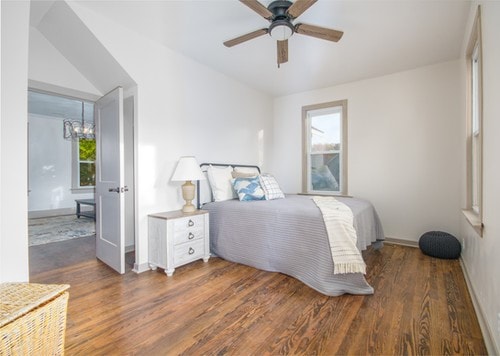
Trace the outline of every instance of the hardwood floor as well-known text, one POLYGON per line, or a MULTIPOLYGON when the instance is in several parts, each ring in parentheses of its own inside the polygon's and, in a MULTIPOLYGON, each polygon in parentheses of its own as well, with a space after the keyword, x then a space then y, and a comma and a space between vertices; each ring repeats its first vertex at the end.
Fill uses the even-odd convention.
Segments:
MULTIPOLYGON (((363 254, 368 267, 367 279, 375 289, 375 294, 370 296, 353 296, 327 297, 311 289, 297 280, 282 274, 266 272, 212 257, 207 264, 200 261, 178 268, 170 279, 160 270, 136 274, 128 270, 125 275, 119 275, 93 257, 70 266, 33 274, 30 281, 44 283, 66 283, 71 284, 66 339, 66 355, 160 355, 183 354, 190 355, 213 354, 246 355, 289 354, 349 355, 414 354, 487 354, 486 350, 458 260, 441 260, 424 256, 418 249, 387 244, 379 251, 370 249, 363 254)), ((36 271, 37 258, 30 253, 32 271, 36 271)))
POLYGON ((82 262, 94 259, 96 255, 95 246, 95 235, 58 242, 33 246, 29 247, 30 273, 32 276, 39 273, 73 265, 82 262))

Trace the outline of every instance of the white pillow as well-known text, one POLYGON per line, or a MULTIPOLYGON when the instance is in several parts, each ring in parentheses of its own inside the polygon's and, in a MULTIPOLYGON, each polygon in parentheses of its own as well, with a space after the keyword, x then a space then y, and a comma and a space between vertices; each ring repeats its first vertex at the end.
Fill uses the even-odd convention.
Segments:
POLYGON ((233 170, 231 166, 223 167, 215 167, 210 165, 207 170, 207 175, 211 188, 214 199, 216 202, 220 201, 229 200, 233 199, 237 197, 233 190, 232 184, 231 180, 233 179, 231 173, 233 170))
MULTIPOLYGON (((233 178, 244 178, 257 177, 258 175, 259 174, 252 173, 248 173, 233 171, 231 174, 233 178)), ((233 185, 234 187, 234 183, 233 181, 233 185)))
POLYGON ((265 193, 265 199, 268 200, 278 199, 285 198, 284 194, 280 188, 276 180, 273 175, 267 174, 263 174, 259 176, 259 177, 261 185, 265 193))

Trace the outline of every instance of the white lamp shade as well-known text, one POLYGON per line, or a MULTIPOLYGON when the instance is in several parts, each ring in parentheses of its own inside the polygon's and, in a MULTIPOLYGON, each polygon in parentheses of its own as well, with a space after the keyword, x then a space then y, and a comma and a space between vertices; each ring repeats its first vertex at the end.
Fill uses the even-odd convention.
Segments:
POLYGON ((171 179, 173 181, 187 181, 202 180, 206 179, 205 175, 204 175, 199 166, 194 156, 186 156, 180 158, 174 173, 171 179))

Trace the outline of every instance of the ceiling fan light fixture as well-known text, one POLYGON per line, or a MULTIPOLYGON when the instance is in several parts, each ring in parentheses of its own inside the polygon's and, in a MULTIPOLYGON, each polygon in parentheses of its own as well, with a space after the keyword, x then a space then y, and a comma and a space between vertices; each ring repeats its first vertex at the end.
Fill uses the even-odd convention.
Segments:
POLYGON ((293 26, 289 21, 285 20, 276 20, 270 25, 269 29, 269 33, 272 38, 279 41, 283 41, 288 39, 292 36, 294 32, 294 28, 293 26))
POLYGON ((267 7, 262 4, 260 0, 238 0, 263 18, 270 22, 269 27, 260 29, 235 38, 222 43, 228 48, 261 36, 267 33, 276 41, 277 49, 277 57, 278 67, 283 63, 288 62, 288 39, 295 33, 338 43, 344 32, 319 26, 300 23, 294 25, 293 22, 303 13, 314 4, 318 0, 294 0, 293 2, 289 0, 266 0, 271 1, 267 7))

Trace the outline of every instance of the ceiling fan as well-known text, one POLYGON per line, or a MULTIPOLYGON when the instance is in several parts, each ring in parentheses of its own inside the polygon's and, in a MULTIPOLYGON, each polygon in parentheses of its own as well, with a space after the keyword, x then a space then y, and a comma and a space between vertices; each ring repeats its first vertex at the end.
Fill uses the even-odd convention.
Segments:
POLYGON ((335 42, 339 42, 344 32, 318 26, 301 23, 293 24, 293 21, 314 4, 317 0, 297 0, 293 2, 286 0, 276 0, 272 2, 266 7, 257 0, 239 0, 244 4, 270 22, 269 27, 260 29, 235 38, 224 42, 225 47, 231 47, 244 42, 266 34, 277 40, 277 55, 278 69, 282 63, 288 62, 288 39, 295 33, 314 37, 335 42))

